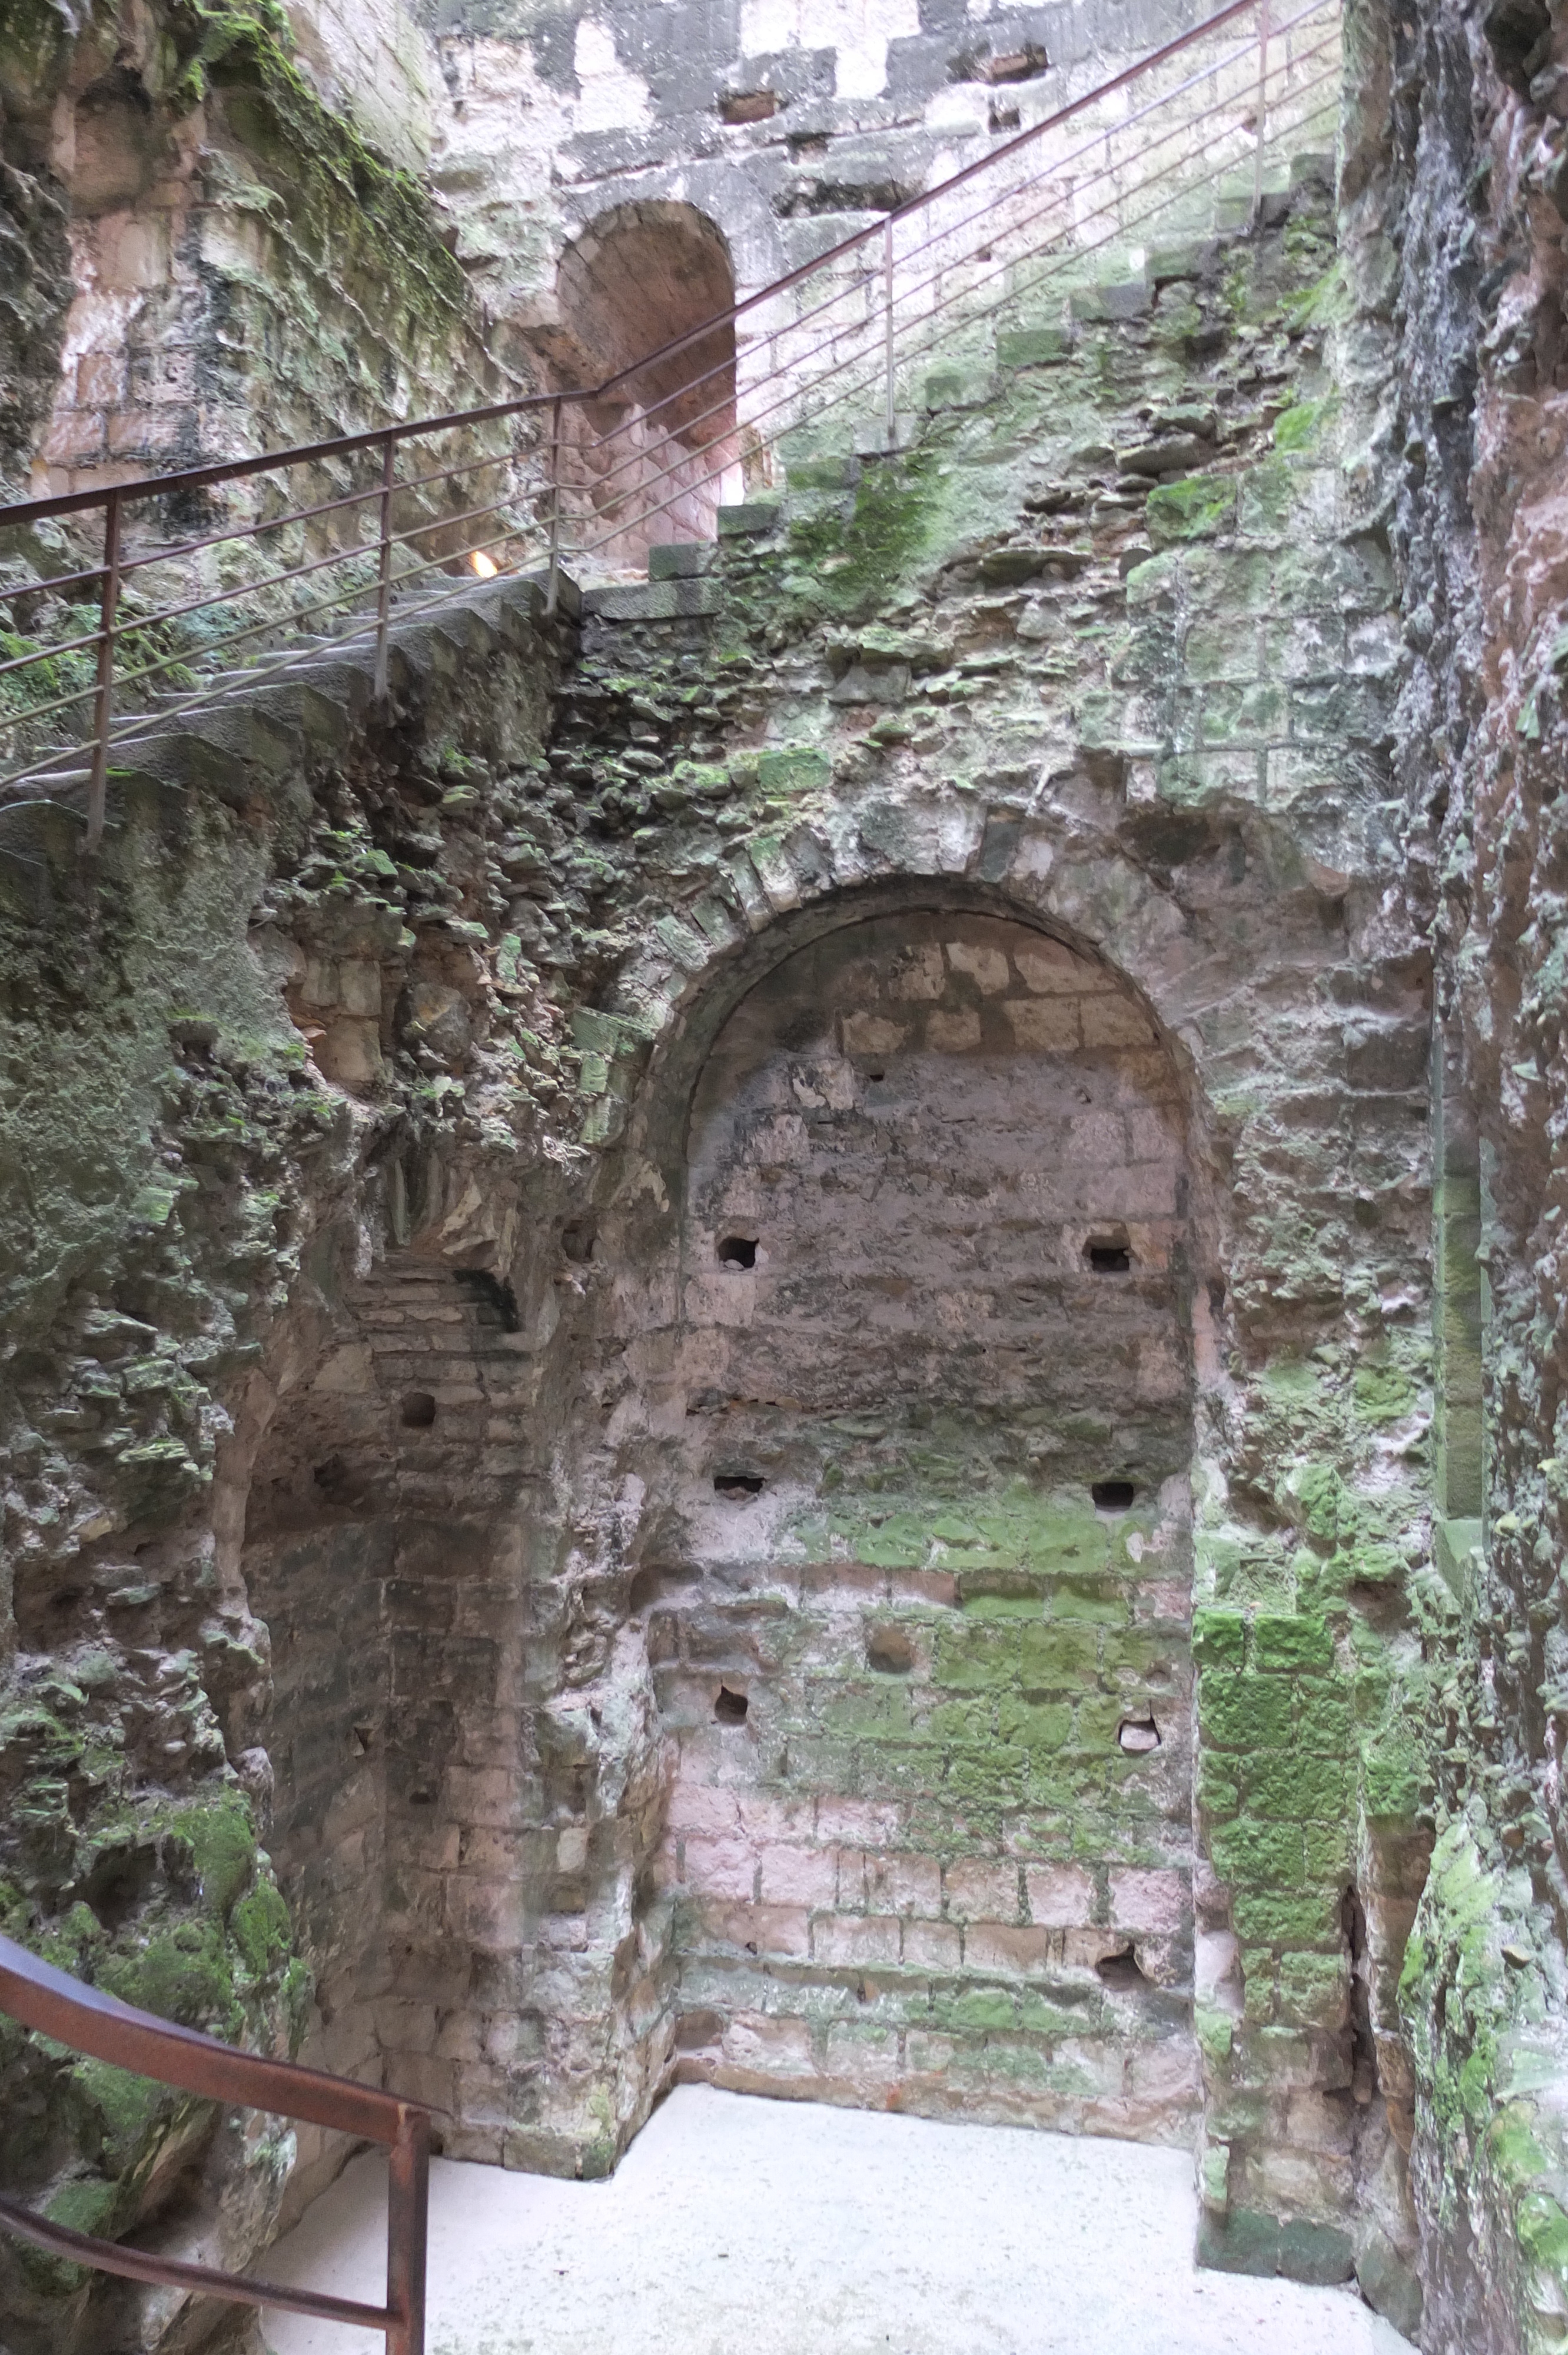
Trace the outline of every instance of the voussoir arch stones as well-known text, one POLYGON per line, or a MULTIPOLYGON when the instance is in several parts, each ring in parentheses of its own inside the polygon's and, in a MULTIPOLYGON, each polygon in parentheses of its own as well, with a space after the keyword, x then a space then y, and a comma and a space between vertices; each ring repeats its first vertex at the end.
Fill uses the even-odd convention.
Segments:
MULTIPOLYGON (((1181 1080, 1194 1139, 1219 1127, 1205 1070, 1212 1056, 1227 1056, 1226 1088, 1235 1085, 1237 1016, 1248 993, 1268 981, 1312 1005, 1316 975, 1348 954, 1342 940, 1326 942, 1321 915, 1307 889, 1234 895, 1238 904, 1195 908, 1158 869, 1072 811, 1040 817, 956 793, 916 799, 845 802, 733 849, 703 896, 652 921, 641 949, 622 967, 602 1007, 578 1015, 578 1044, 602 1058, 599 1092, 590 1096, 581 1135, 588 1145, 623 1144, 622 1183, 666 1201, 680 1164, 686 1103, 710 1046, 736 1004, 774 964, 829 930, 901 909, 940 908, 986 913, 1032 925, 1112 970, 1150 1012, 1181 1080)), ((1304 1021, 1300 1031, 1310 1063, 1312 1028, 1304 1021)))

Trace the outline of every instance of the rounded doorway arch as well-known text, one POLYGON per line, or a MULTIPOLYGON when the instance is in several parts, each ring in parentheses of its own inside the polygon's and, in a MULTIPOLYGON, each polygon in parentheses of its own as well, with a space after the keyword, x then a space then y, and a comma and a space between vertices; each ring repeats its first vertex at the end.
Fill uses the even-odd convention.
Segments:
POLYGON ((570 405, 563 414, 564 473, 573 538, 595 570, 641 569, 652 544, 713 539, 726 477, 736 460, 735 278, 728 244, 713 219, 688 203, 660 199, 618 207, 596 218, 563 252, 556 278, 557 332, 552 346, 557 375, 579 389, 620 379, 601 401, 570 405))

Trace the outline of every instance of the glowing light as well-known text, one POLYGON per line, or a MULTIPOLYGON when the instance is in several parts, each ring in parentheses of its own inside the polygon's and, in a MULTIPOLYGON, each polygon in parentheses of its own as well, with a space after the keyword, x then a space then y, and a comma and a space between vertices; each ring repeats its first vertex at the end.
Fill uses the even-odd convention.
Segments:
POLYGON ((499 568, 493 559, 483 550, 476 549, 471 553, 470 561, 473 572, 481 578, 489 579, 497 576, 499 568))

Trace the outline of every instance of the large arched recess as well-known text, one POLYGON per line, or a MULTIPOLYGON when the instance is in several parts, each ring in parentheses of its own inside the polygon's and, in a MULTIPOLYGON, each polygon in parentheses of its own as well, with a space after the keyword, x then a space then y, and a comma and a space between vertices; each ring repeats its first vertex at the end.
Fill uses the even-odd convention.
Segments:
POLYGON ((666 1927, 683 2071, 756 2090, 1188 2141, 1194 2117, 1190 1495, 1196 1216, 1180 1061, 1132 987, 1101 960, 976 887, 902 882, 844 894, 777 922, 714 979, 653 1065, 602 1236, 630 1380, 611 1430, 617 1473, 641 1495, 632 1614, 644 1636, 670 1762, 663 1840, 642 1902, 666 1927))

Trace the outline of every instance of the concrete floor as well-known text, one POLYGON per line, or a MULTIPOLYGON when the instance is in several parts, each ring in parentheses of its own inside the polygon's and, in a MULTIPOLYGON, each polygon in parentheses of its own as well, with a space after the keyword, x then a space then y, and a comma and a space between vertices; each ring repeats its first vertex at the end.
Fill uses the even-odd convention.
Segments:
MULTIPOLYGON (((1185 2153, 748 2098, 692 2087, 677 2090, 655 2115, 608 2184, 581 2185, 438 2160, 432 2175, 429 2355, 1409 2355, 1408 2343, 1351 2293, 1194 2272, 1192 2166, 1185 2153)), ((276 2280, 379 2301, 385 2283, 385 2163, 361 2157, 259 2269, 276 2280)), ((367 2334, 272 2314, 262 2324, 273 2355, 366 2355, 367 2334)))

